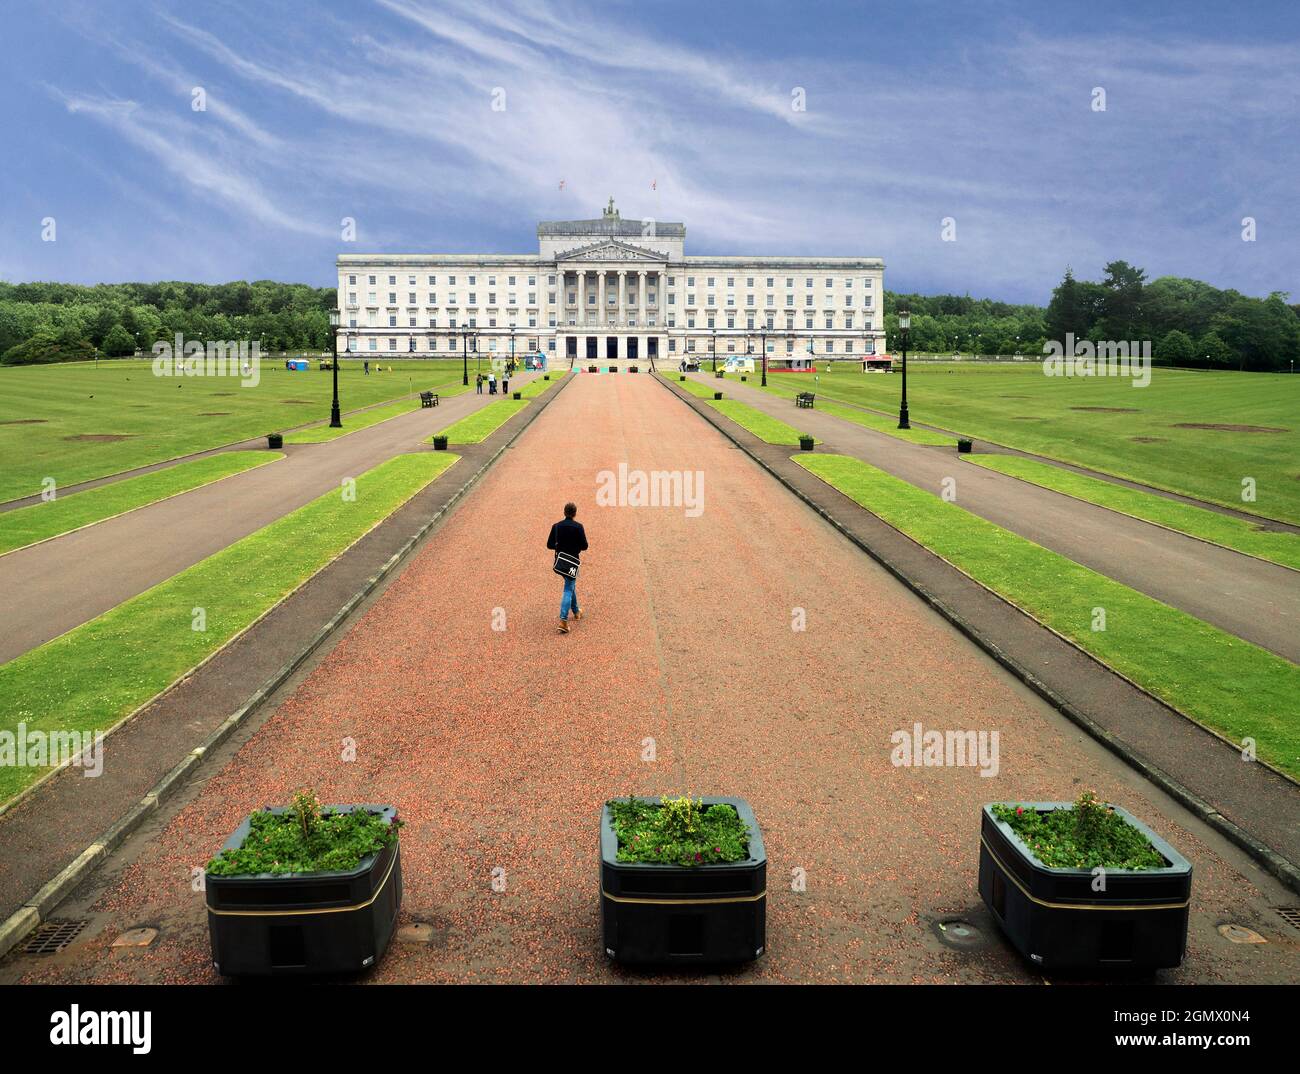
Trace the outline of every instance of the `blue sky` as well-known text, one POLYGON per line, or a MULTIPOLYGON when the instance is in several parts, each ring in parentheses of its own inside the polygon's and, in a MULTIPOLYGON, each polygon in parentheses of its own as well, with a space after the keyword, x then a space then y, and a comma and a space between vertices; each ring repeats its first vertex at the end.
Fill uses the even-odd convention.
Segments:
POLYGON ((612 194, 624 215, 686 222, 688 253, 882 255, 888 288, 1044 302, 1066 266, 1095 279, 1106 261, 1122 257, 1156 275, 1186 275, 1253 294, 1300 290, 1300 4, 1200 3, 744 3, 374 0, 310 3, 299 0, 5 0, 6 63, 0 73, 6 166, 0 174, 0 278, 76 281, 269 278, 330 285, 336 252, 533 252, 537 219, 592 217, 612 194), (1256 218, 1257 241, 1241 241, 1242 217, 1256 218), (356 243, 341 242, 342 218, 356 219, 356 243), (41 241, 43 218, 55 219, 57 241, 41 241), (1106 111, 1093 110, 1093 87, 1105 89, 1106 111), (943 219, 954 219, 956 241, 942 241, 943 219), (206 93, 206 111, 191 107, 196 86, 206 93), (796 87, 805 91, 806 111, 791 108, 796 87))

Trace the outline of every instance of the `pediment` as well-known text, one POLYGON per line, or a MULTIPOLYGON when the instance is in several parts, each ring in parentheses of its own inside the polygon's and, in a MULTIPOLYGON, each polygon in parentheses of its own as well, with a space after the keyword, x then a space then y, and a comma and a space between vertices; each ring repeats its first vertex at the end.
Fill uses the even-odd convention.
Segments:
POLYGON ((620 241, 604 240, 558 254, 555 260, 566 262, 608 262, 615 261, 663 264, 667 262, 667 255, 620 241))

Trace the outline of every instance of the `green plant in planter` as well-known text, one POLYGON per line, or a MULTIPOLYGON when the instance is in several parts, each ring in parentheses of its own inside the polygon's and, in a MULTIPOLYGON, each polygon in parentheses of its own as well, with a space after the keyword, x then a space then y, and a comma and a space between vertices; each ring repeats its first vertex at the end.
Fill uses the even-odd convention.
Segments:
POLYGON ((748 829, 732 806, 718 803, 704 808, 702 801, 686 795, 676 799, 663 797, 659 803, 633 798, 608 802, 612 824, 619 843, 617 861, 668 864, 691 866, 710 863, 743 861, 749 858, 748 829))
POLYGON ((223 851, 207 863, 206 872, 213 875, 255 875, 344 871, 353 869, 368 855, 381 851, 396 841, 403 822, 395 818, 390 825, 380 815, 359 809, 344 813, 322 807, 313 791, 305 788, 295 794, 287 811, 275 813, 264 810, 251 815, 249 833, 240 847, 223 851))
POLYGON ((995 818, 1008 824, 1041 863, 1049 867, 1062 868, 1152 869, 1165 867, 1168 863, 1151 845, 1146 837, 1117 814, 1091 790, 1084 790, 1071 808, 1042 812, 1020 805, 999 804, 992 807, 995 818))

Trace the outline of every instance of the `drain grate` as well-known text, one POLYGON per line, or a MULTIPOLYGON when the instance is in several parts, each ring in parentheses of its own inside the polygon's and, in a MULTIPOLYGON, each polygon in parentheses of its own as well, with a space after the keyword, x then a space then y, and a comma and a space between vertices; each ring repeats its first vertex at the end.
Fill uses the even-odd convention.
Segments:
POLYGON ((1300 929, 1300 907, 1285 907, 1276 909, 1282 919, 1295 928, 1300 929))
POLYGON ((25 944, 22 951, 27 954, 53 954, 61 951, 74 941, 84 930, 89 922, 85 920, 49 921, 40 925, 25 944))

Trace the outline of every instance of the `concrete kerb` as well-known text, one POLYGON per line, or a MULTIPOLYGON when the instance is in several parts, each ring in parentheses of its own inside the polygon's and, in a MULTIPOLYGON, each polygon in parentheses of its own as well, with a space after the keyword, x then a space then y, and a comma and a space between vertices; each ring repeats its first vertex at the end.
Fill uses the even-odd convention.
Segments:
POLYGON ((37 893, 0 924, 0 959, 52 914, 59 904, 89 877, 107 855, 124 842, 165 801, 176 793, 200 765, 207 754, 217 748, 274 694, 410 554, 447 515, 570 381, 562 377, 553 388, 533 399, 539 405, 523 408, 491 436, 506 434, 502 443, 427 521, 392 555, 312 638, 241 706, 157 783, 153 788, 37 893), (515 423, 522 414, 526 419, 515 423))
MULTIPOLYGON (((1300 892, 1300 868, 1217 811, 1211 804, 1157 766, 1150 763, 1023 667, 953 609, 844 526, 832 514, 801 491, 751 449, 749 445, 727 428, 706 402, 680 390, 664 378, 654 378, 706 420, 762 468, 845 537, 871 557, 1016 678, 1077 726, 1257 861, 1267 871, 1295 891, 1300 892)), ((1128 679, 1124 680, 1165 709, 1170 707, 1128 679)), ((1179 718, 1187 718, 1171 709, 1179 718)))

